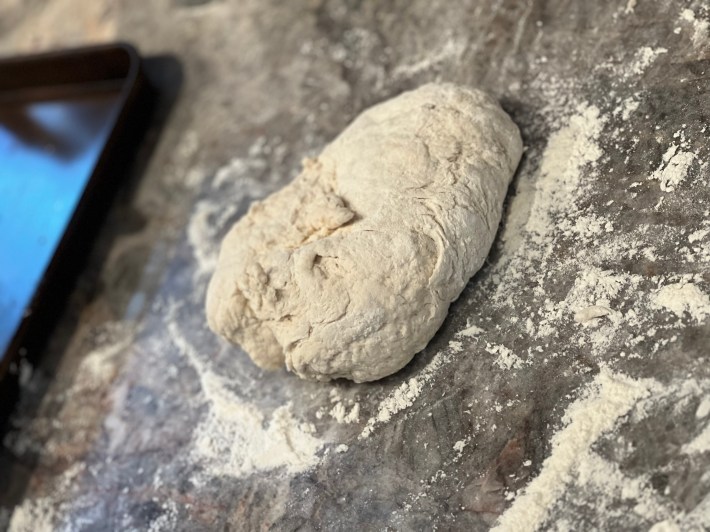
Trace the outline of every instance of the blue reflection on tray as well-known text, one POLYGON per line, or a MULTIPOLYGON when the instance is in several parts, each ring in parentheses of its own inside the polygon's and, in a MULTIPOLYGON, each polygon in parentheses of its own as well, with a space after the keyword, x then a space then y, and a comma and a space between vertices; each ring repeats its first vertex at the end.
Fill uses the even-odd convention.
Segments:
POLYGON ((85 98, 0 105, 0 359, 7 348, 71 218, 109 134, 118 108, 118 96, 115 92, 85 98))

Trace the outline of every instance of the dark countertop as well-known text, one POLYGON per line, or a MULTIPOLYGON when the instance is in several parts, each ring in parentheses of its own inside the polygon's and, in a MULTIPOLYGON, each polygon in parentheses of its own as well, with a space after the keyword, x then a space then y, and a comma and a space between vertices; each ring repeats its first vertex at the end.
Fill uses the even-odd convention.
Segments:
POLYGON ((488 530, 498 518, 504 530, 613 530, 699 530, 710 527, 710 224, 709 151, 710 14, 702 2, 631 0, 627 4, 572 1, 485 2, 243 1, 96 2, 70 16, 78 0, 47 0, 22 4, 0 1, 1 53, 118 38, 136 43, 146 55, 171 52, 183 62, 185 85, 144 173, 128 179, 39 367, 23 369, 23 396, 0 454, 0 526, 16 530, 280 530, 425 529, 488 530), (469 284, 432 343, 398 374, 371 384, 304 382, 284 371, 264 372, 205 328, 203 309, 204 292, 222 235, 253 201, 282 186, 298 172, 302 156, 315 154, 365 107, 433 79, 481 87, 495 95, 520 127, 527 150, 510 191, 501 229, 487 264, 469 284))

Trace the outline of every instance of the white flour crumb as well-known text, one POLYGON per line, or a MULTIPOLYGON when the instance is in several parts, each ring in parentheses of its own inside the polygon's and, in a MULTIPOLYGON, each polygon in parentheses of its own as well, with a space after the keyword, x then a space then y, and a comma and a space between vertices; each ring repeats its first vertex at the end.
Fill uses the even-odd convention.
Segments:
POLYGON ((38 498, 34 499, 25 499, 20 506, 16 507, 12 515, 10 523, 8 528, 8 532, 51 532, 55 529, 54 524, 58 517, 58 513, 52 498, 38 498))
POLYGON ((329 413, 331 417, 340 423, 343 423, 346 416, 346 409, 342 402, 338 402, 332 408, 329 413))
POLYGON ((457 337, 475 337, 485 332, 483 329, 475 325, 471 325, 470 326, 468 322, 466 328, 454 334, 457 337))
POLYGON ((345 423, 354 423, 359 422, 360 418, 360 404, 356 403, 349 412, 344 419, 345 423))
POLYGON ((523 366, 524 361, 516 355, 508 348, 503 345, 495 345, 487 344, 485 350, 489 353, 497 356, 495 363, 498 367, 505 370, 514 369, 519 369, 523 366))
POLYGON ((331 417, 339 423, 346 424, 355 423, 359 421, 360 404, 356 403, 348 413, 346 406, 341 402, 337 402, 332 408, 329 413, 331 417))
POLYGON ((463 343, 459 341, 455 340, 452 340, 448 342, 448 347, 451 353, 457 354, 463 351, 463 343))
POLYGON ((380 404, 376 418, 378 422, 383 423, 389 421, 394 414, 411 406, 419 395, 424 384, 418 378, 413 377, 400 385, 389 398, 380 404))
POLYGON ((691 319, 697 323, 703 322, 706 317, 710 316, 710 297, 698 288, 695 284, 691 283, 678 282, 666 285, 660 288, 654 296, 652 301, 655 307, 671 311, 677 316, 681 318, 687 313, 691 319))
POLYGON ((650 179, 659 180, 661 191, 668 192, 674 191, 676 187, 686 179, 689 170, 696 157, 694 153, 685 151, 679 151, 677 144, 672 144, 663 155, 663 160, 660 166, 651 174, 650 179))
POLYGON ((574 315, 574 320, 579 323, 585 325, 598 318, 611 315, 613 311, 607 307, 601 306, 594 305, 578 310, 574 315))
POLYGON ((653 525, 647 532, 681 532, 681 530, 672 520, 668 519, 668 520, 661 521, 653 525))
POLYGON ((688 241, 689 243, 693 243, 701 241, 710 233, 710 229, 701 229, 696 231, 695 231, 688 236, 688 241))
POLYGON ((177 151, 182 158, 187 160, 196 155, 200 148, 199 135, 197 131, 193 130, 189 130, 185 132, 177 146, 177 151))
POLYGON ((624 14, 629 14, 633 13, 635 8, 637 4, 637 0, 628 0, 624 10, 624 14))
POLYGON ((335 448, 335 452, 339 454, 341 454, 346 452, 349 450, 349 446, 345 444, 340 444, 335 448))
POLYGON ((686 454, 696 454, 710 451, 710 424, 707 424, 699 435, 695 437, 692 441, 682 447, 681 451, 686 454))
POLYGON ((708 39, 708 31, 710 24, 707 20, 698 19, 694 11, 686 8, 680 13, 680 20, 684 21, 692 26, 693 30, 692 40, 695 47, 700 47, 707 43, 708 39))
POLYGON ((595 305, 608 306, 610 301, 619 296, 625 286, 630 282, 631 277, 621 274, 617 274, 608 270, 602 270, 594 266, 590 266, 579 272, 576 278, 574 286, 567 295, 565 299, 565 304, 570 308, 577 308, 595 305))
POLYGON ((169 500, 160 505, 163 513, 151 522, 147 532, 162 532, 168 530, 176 530, 179 516, 177 503, 173 500, 169 500))
POLYGON ((706 396, 702 398, 702 399, 696 411, 696 419, 702 419, 706 417, 710 414, 710 396, 706 396))
POLYGON ((631 116, 638 108, 640 104, 638 100, 633 97, 628 97, 619 104, 614 111, 614 115, 620 115, 623 121, 627 121, 631 116))
POLYGON ((639 49, 636 53, 625 74, 639 75, 643 74, 647 67, 660 55, 669 52, 666 48, 658 47, 660 48, 652 48, 647 46, 639 49))
POLYGON ((404 382, 388 395, 378 406, 377 413, 367 421, 366 425, 359 436, 359 439, 366 439, 371 435, 377 425, 390 421, 395 414, 412 406, 418 397, 425 385, 430 381, 434 374, 448 359, 441 353, 437 353, 425 368, 421 370, 417 376, 411 378, 404 382))
POLYGON ((563 493, 572 473, 590 452, 591 445, 603 434, 614 428, 620 418, 628 413, 637 401, 649 395, 656 386, 655 382, 635 380, 602 368, 601 372, 588 387, 585 394, 569 406, 562 420, 567 425, 553 436, 551 444, 551 454, 543 463, 539 475, 529 483, 522 494, 516 498, 510 508, 499 517, 495 530, 510 532, 536 530, 544 521, 551 506, 563 493))
POLYGON ((68 495, 75 480, 87 467, 82 463, 76 463, 55 478, 54 485, 49 497, 25 498, 20 505, 14 508, 8 528, 8 532, 51 532, 58 529, 57 523, 65 513, 65 509, 71 499, 68 495))
POLYGON ((453 450, 457 452, 460 455, 463 451, 466 446, 470 443, 470 436, 466 438, 458 441, 454 443, 453 448, 453 450))
POLYGON ((282 469, 291 474, 305 471, 319 462, 317 453, 325 443, 312 435, 310 427, 297 421, 293 416, 290 403, 278 407, 268 416, 255 406, 245 402, 229 389, 226 382, 207 368, 194 348, 184 337, 175 322, 169 321, 168 326, 174 344, 189 361, 197 373, 205 400, 209 408, 206 417, 193 432, 194 444, 192 452, 195 460, 203 465, 205 473, 211 476, 222 476, 243 477, 258 472, 282 469))

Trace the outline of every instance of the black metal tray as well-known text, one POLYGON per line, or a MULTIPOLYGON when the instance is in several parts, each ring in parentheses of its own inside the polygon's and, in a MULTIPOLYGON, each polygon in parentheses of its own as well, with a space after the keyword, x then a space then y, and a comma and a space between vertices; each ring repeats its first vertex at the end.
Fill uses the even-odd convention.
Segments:
POLYGON ((0 241, 6 241, 0 252, 0 292, 5 273, 4 306, 0 306, 0 364, 0 425, 12 408, 18 385, 17 368, 21 356, 33 361, 42 348, 84 263, 94 237, 150 120, 156 94, 144 73, 143 61, 136 50, 128 44, 120 43, 16 58, 0 59, 0 127, 5 135, 5 156, 0 148, 0 194, 5 194, 5 221, 0 220, 0 241), (68 196, 48 196, 47 189, 69 183, 73 188, 68 196), (39 207, 32 193, 48 203, 39 207), (72 182, 72 170, 84 173, 72 182), (57 174, 44 175, 44 171, 57 174))

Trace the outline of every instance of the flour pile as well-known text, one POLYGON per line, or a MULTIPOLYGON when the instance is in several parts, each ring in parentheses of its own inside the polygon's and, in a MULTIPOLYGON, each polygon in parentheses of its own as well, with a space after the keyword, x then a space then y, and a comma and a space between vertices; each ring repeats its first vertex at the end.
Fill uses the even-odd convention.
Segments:
POLYGON ((174 342, 182 354, 188 358, 199 378, 205 400, 208 406, 207 416, 194 433, 193 459, 200 463, 207 478, 222 475, 237 477, 247 476, 256 472, 266 472, 280 468, 291 475, 306 470, 318 462, 317 453, 325 444, 314 436, 315 429, 307 424, 296 421, 291 412, 291 405, 286 404, 276 408, 268 420, 260 409, 244 401, 230 389, 227 382, 208 368, 200 355, 183 336, 175 322, 171 321, 168 326, 174 342))

